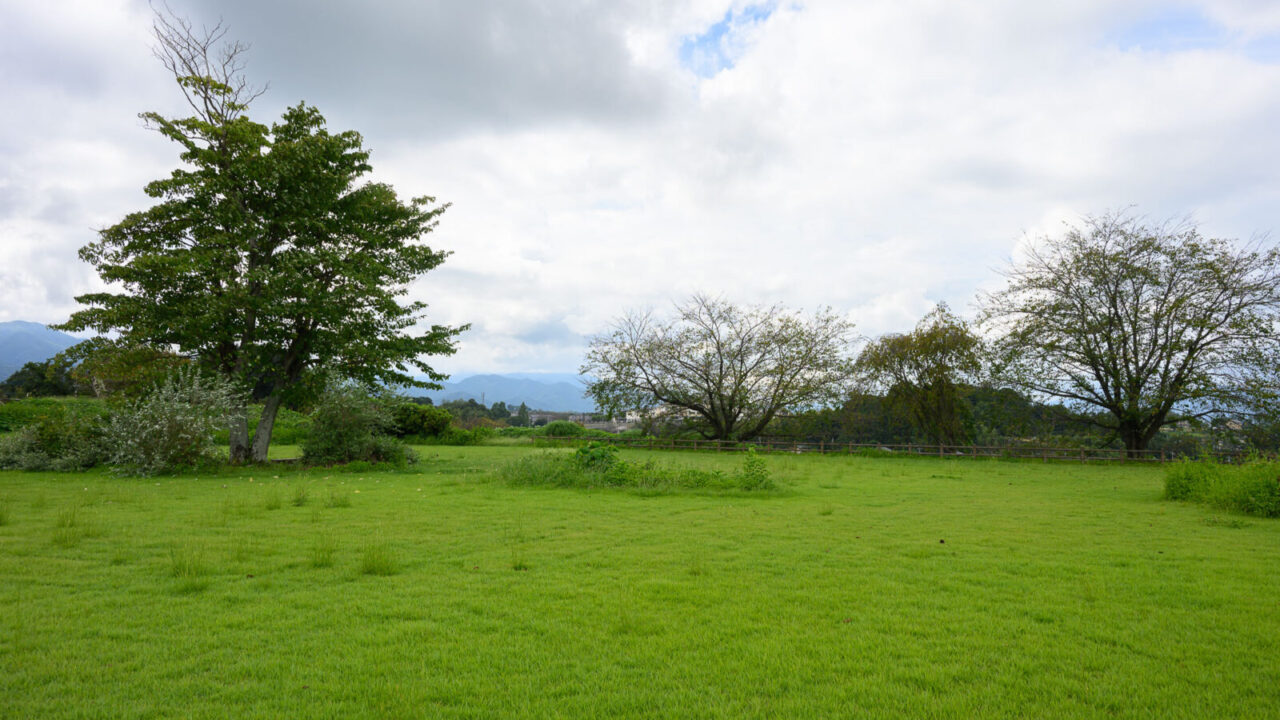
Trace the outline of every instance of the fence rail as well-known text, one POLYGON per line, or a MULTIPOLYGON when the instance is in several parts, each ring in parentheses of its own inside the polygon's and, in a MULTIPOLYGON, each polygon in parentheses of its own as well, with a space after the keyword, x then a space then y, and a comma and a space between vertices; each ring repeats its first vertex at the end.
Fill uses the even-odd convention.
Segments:
MULTIPOLYGON (((951 458, 994 458, 1076 462, 1166 462, 1184 459, 1184 454, 1158 450, 1129 451, 1115 448, 1071 448, 1034 445, 1006 445, 1002 446, 854 443, 781 441, 764 439, 745 442, 647 437, 550 436, 534 438, 535 443, 572 445, 596 442, 638 449, 716 452, 745 452, 750 446, 765 452, 836 454, 874 454, 924 456, 951 458)), ((1211 457, 1220 462, 1239 463, 1252 456, 1247 451, 1219 451, 1196 457, 1211 457)))

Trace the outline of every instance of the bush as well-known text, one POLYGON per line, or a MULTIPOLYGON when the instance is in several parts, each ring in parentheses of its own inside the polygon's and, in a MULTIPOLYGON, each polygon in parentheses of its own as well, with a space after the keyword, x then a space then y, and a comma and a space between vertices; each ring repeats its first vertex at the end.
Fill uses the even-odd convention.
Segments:
POLYGON ((203 374, 191 365, 175 370, 151 392, 122 406, 112 416, 106 430, 106 439, 111 451, 108 462, 120 472, 145 476, 173 472, 216 461, 215 436, 219 429, 231 424, 234 392, 229 383, 215 376, 203 374))
POLYGON ((324 393, 312 415, 310 431, 302 443, 303 459, 308 463, 329 465, 356 461, 398 463, 413 462, 415 457, 409 448, 391 435, 395 422, 391 409, 383 399, 374 396, 358 385, 344 384, 332 387, 324 393))
POLYGON ((452 417, 447 410, 433 406, 402 402, 392 408, 393 425, 391 430, 395 436, 402 438, 412 436, 425 438, 439 436, 449 429, 452 417))
MULTIPOLYGON (((104 462, 108 456, 105 428, 108 411, 105 405, 100 403, 87 404, 44 401, 30 404, 24 410, 26 414, 18 430, 0 438, 0 469, 71 471, 88 469, 104 462)), ((24 403, 9 403, 10 406, 24 403)))
POLYGON ((1185 461, 1167 467, 1165 483, 1165 497, 1169 499, 1192 501, 1218 508, 1265 517, 1280 517, 1280 462, 1254 462, 1239 466, 1220 465, 1209 461, 1185 461))
POLYGON ((585 470, 594 471, 602 471, 607 470, 618 462, 618 450, 615 446, 593 442, 578 449, 572 458, 577 466, 585 470))
POLYGON ((586 430, 583 426, 577 423, 565 420, 556 420, 542 427, 540 434, 544 436, 555 437, 576 437, 585 434, 586 430))

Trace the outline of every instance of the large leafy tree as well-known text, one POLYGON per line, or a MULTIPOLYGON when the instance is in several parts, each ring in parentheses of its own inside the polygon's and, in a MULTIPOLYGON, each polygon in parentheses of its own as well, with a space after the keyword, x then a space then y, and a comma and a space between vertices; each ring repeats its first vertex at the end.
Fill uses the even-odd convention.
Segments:
POLYGON ((1149 225, 1122 212, 1092 218, 1030 248, 1025 259, 1008 271, 1008 287, 985 298, 985 323, 1002 334, 1000 345, 1004 375, 1025 391, 1057 400, 1082 411, 1084 418, 1117 436, 1134 455, 1140 454, 1162 427, 1189 418, 1208 416, 1237 407, 1263 368, 1258 365, 1276 347, 1280 307, 1280 251, 1202 237, 1194 226, 1183 224, 1149 225))
POLYGON ((666 322, 649 313, 630 313, 617 320, 612 331, 592 339, 581 373, 589 378, 588 393, 601 408, 615 414, 623 410, 650 408, 662 404, 686 410, 695 429, 706 438, 746 440, 758 436, 779 413, 838 401, 846 394, 853 363, 847 354, 854 325, 831 311, 820 311, 808 318, 779 307, 742 307, 718 298, 696 295, 676 307, 676 319, 666 322))
POLYGON ((74 314, 64 328, 120 332, 128 343, 172 348, 229 377, 264 408, 252 438, 243 412, 230 431, 230 459, 265 461, 277 409, 290 396, 312 388, 320 370, 362 382, 430 386, 409 375, 411 366, 433 381, 443 378, 421 359, 424 355, 451 353, 458 329, 438 326, 413 334, 426 305, 402 300, 409 282, 442 263, 447 255, 422 243, 446 207, 425 196, 402 202, 390 186, 361 180, 371 169, 359 133, 331 133, 318 110, 300 103, 269 128, 246 117, 247 105, 261 92, 247 84, 241 71, 242 44, 223 44, 223 28, 197 32, 183 19, 161 14, 156 19, 157 54, 173 73, 194 114, 175 119, 144 112, 146 123, 180 146, 182 166, 145 189, 158 203, 105 229, 79 253, 119 292, 91 293, 77 299, 89 307, 74 314))
POLYGON ((953 315, 945 304, 940 304, 923 318, 911 333, 885 335, 867 345, 858 356, 857 365, 862 377, 894 404, 905 410, 916 430, 934 442, 954 445, 969 441, 971 413, 964 397, 965 389, 973 384, 981 370, 981 343, 964 321, 953 315))

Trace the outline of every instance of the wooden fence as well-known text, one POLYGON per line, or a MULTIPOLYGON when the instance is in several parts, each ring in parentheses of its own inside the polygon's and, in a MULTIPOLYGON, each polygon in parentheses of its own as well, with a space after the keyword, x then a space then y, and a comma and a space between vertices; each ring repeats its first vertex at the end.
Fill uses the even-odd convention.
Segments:
MULTIPOLYGON (((744 452, 751 446, 762 452, 780 452, 800 454, 845 454, 929 456, 943 458, 992 458, 1079 462, 1166 462, 1184 459, 1184 455, 1167 451, 1149 450, 1132 452, 1115 448, 1066 448, 1024 444, 1003 446, 852 443, 779 441, 765 439, 746 442, 647 437, 534 436, 535 443, 553 445, 574 445, 596 442, 637 449, 718 452, 744 452)), ((1239 463, 1251 456, 1246 451, 1219 451, 1207 455, 1220 462, 1239 463)))

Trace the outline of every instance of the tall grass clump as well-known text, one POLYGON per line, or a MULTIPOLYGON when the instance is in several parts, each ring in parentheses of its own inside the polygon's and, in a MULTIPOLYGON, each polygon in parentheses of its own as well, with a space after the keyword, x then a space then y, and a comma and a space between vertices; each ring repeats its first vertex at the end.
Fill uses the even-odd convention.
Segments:
POLYGON ((1280 462, 1252 462, 1237 466, 1219 464, 1209 461, 1184 461, 1167 467, 1165 481, 1165 498, 1195 502, 1218 508, 1263 517, 1280 517, 1280 462))
POLYGON ((146 476, 177 471, 216 461, 215 436, 219 428, 230 424, 234 406, 234 391, 228 382, 213 375, 201 373, 198 368, 187 366, 175 370, 151 392, 121 407, 112 417, 105 434, 112 451, 109 463, 122 473, 146 476))
POLYGON ((361 574, 380 576, 390 576, 398 573, 400 569, 400 563, 390 546, 381 542, 375 542, 365 546, 361 557, 360 570, 361 574))
POLYGON ((211 572, 203 546, 191 544, 175 545, 170 547, 170 575, 177 581, 176 591, 180 593, 188 593, 197 592, 206 588, 209 584, 208 576, 211 572))
POLYGON ((615 446, 592 442, 571 453, 545 452, 530 455, 502 467, 499 472, 502 479, 513 485, 525 485, 588 488, 628 488, 664 491, 705 489, 726 491, 739 490, 751 491, 770 490, 776 487, 763 459, 749 451, 741 469, 732 473, 659 464, 651 460, 642 463, 630 462, 621 459, 615 446))

